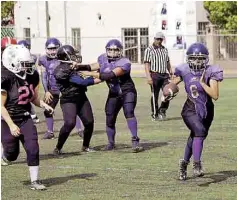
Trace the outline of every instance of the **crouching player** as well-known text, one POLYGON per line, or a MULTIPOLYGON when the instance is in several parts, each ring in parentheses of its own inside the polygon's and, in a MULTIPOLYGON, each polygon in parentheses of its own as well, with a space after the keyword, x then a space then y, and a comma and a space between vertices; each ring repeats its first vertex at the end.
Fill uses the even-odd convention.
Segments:
POLYGON ((188 48, 187 53, 187 64, 183 64, 179 66, 175 69, 175 74, 177 77, 173 80, 177 84, 182 81, 183 81, 185 85, 185 89, 188 97, 185 103, 181 114, 184 122, 190 131, 190 135, 187 141, 184 154, 184 158, 180 161, 180 165, 179 180, 186 180, 187 176, 187 167, 190 161, 191 156, 193 156, 193 173, 194 177, 200 177, 204 175, 201 163, 201 158, 203 147, 204 141, 208 134, 209 129, 213 120, 214 114, 214 105, 211 99, 217 100, 219 96, 219 82, 223 80, 223 71, 219 67, 212 65, 208 65, 209 58, 208 57, 209 53, 207 48, 203 44, 199 43, 194 43, 188 48))
POLYGON ((86 95, 87 86, 95 84, 101 81, 98 79, 93 79, 92 77, 84 79, 75 71, 71 67, 73 62, 76 62, 78 58, 76 50, 72 46, 68 45, 64 45, 59 48, 57 53, 57 57, 60 63, 55 69, 54 74, 58 87, 61 93, 60 101, 60 105, 63 113, 64 123, 60 131, 57 144, 54 150, 54 154, 58 155, 61 154, 61 150, 69 135, 75 126, 77 116, 79 116, 84 126, 83 139, 83 143, 82 152, 93 152, 94 150, 89 146, 93 131, 94 127, 94 119, 92 111, 91 105, 86 95))
POLYGON ((3 64, 1 76, 1 114, 2 118, 1 123, 1 129, 2 135, 1 139, 4 151, 2 157, 2 163, 8 164, 12 161, 16 160, 19 154, 19 141, 21 141, 27 156, 27 163, 29 167, 31 183, 30 189, 35 190, 44 190, 45 186, 39 182, 39 148, 37 130, 30 116, 31 108, 31 102, 37 106, 45 109, 52 113, 53 109, 38 98, 39 73, 36 70, 32 75, 27 73, 34 63, 28 49, 20 45, 10 45, 4 51, 2 57, 2 62, 3 64))

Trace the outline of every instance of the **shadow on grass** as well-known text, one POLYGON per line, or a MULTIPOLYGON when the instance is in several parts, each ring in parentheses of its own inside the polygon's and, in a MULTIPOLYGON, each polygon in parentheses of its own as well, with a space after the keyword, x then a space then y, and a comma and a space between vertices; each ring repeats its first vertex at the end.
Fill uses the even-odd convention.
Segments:
POLYGON ((171 121, 182 120, 182 117, 169 117, 171 118, 168 117, 164 120, 162 121, 171 121))
MULTIPOLYGON (((55 185, 59 185, 72 180, 79 179, 81 179, 92 180, 89 178, 94 177, 98 175, 95 173, 87 173, 85 174, 77 174, 69 176, 61 177, 57 177, 45 179, 41 180, 43 184, 44 184, 49 187, 55 185)), ((29 185, 29 181, 23 181, 24 186, 25 185, 29 185)))
MULTIPOLYGON (((164 146, 168 145, 168 142, 144 142, 139 144, 145 149, 143 150, 148 150, 164 146)), ((131 149, 131 145, 125 144, 116 144, 115 152, 116 150, 120 151, 119 150, 127 149, 131 149)), ((103 149, 107 146, 105 145, 101 145, 99 146, 95 146, 94 149, 98 151, 106 151, 103 149)))
POLYGON ((223 181, 225 181, 229 178, 233 177, 237 177, 237 170, 232 170, 234 171, 222 171, 215 173, 210 173, 204 174, 206 175, 202 178, 207 178, 212 179, 212 180, 205 183, 199 184, 198 185, 198 186, 203 187, 207 187, 211 184, 219 183, 223 181))
MULTIPOLYGON (((44 160, 55 159, 61 159, 71 157, 77 156, 81 155, 81 152, 70 152, 66 153, 62 153, 61 155, 47 154, 39 155, 39 159, 40 161, 44 160)), ((19 164, 26 163, 26 160, 23 160, 14 162, 12 163, 19 164)))

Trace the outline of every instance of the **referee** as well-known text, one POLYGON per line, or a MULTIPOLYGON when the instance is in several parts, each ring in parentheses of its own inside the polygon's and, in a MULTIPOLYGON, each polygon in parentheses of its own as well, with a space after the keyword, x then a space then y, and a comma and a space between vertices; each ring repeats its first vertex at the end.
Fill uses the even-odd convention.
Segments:
POLYGON ((174 75, 173 74, 168 54, 168 50, 162 44, 164 37, 163 33, 159 32, 157 32, 155 36, 153 44, 146 49, 145 52, 144 58, 145 70, 147 79, 147 83, 151 86, 151 90, 152 94, 151 101, 152 119, 155 120, 159 119, 160 120, 164 120, 166 117, 166 110, 168 109, 169 105, 169 101, 163 102, 161 104, 159 108, 158 107, 158 102, 159 92, 165 85, 169 83, 169 78, 174 75))

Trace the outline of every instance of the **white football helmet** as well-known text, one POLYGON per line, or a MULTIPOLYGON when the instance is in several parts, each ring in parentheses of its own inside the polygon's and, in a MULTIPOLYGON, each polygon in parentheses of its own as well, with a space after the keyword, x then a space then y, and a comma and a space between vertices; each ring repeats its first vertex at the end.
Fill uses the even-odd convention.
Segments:
POLYGON ((21 45, 10 45, 4 50, 2 56, 2 60, 3 66, 7 68, 8 70, 12 72, 17 76, 22 79, 25 79, 28 68, 32 67, 34 63, 34 61, 31 55, 29 50, 25 47, 21 45))

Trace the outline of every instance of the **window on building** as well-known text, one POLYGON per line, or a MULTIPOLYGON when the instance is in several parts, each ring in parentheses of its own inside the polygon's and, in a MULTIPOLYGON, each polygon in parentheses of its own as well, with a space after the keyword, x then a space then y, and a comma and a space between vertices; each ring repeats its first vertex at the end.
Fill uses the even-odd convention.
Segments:
POLYGON ((75 48, 81 52, 81 35, 80 28, 72 28, 72 32, 71 30, 72 34, 72 44, 74 47, 75 48))
POLYGON ((129 58, 131 62, 136 63, 142 63, 143 61, 145 49, 148 47, 149 43, 149 33, 148 28, 123 28, 122 31, 122 38, 124 49, 124 55, 129 58))
POLYGON ((198 34, 200 35, 205 34, 207 25, 210 23, 208 22, 198 22, 198 34))
POLYGON ((30 44, 31 42, 31 33, 30 28, 24 28, 23 31, 23 36, 24 40, 27 40, 30 44))

